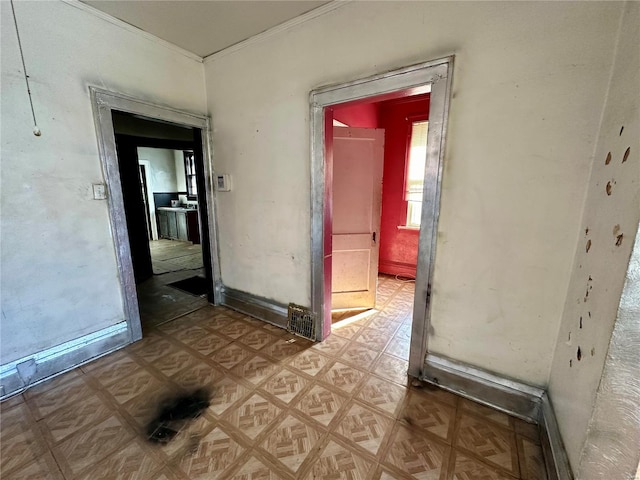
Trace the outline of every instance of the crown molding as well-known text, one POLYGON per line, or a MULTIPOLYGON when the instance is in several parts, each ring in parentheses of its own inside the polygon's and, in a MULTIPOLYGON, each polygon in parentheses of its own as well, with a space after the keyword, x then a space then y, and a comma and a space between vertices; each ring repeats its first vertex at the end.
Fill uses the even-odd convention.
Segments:
POLYGON ((163 39, 130 24, 114 17, 91 6, 83 3, 78 0, 59 0, 63 3, 74 8, 76 8, 132 33, 136 34, 150 41, 198 62, 203 64, 203 58, 191 52, 163 39))
POLYGON ((252 45, 262 42, 269 38, 291 29, 297 26, 334 11, 352 2, 354 0, 334 0, 330 2, 301 15, 270 28, 262 32, 207 56, 203 59, 205 64, 214 61, 252 45))

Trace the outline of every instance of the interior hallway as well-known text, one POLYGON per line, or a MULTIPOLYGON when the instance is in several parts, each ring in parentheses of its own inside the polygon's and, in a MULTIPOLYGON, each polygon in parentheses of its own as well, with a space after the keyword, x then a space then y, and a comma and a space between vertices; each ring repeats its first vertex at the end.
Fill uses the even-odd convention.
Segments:
POLYGON ((201 244, 162 239, 149 242, 154 273, 153 277, 137 285, 137 292, 142 326, 144 335, 153 327, 190 312, 209 304, 207 298, 195 296, 178 289, 168 286, 168 284, 197 275, 204 276, 201 244))
POLYGON ((337 325, 329 339, 317 345, 227 308, 207 306, 158 327, 150 328, 143 340, 4 401, 1 406, 2 472, 7 478, 94 479, 130 478, 141 479, 250 479, 339 478, 368 479, 546 479, 537 427, 434 387, 410 387, 406 377, 413 283, 403 283, 385 275, 379 283, 379 312, 337 325), (204 414, 165 446, 147 442, 145 429, 162 399, 181 391, 205 386, 212 388, 211 404, 204 414))

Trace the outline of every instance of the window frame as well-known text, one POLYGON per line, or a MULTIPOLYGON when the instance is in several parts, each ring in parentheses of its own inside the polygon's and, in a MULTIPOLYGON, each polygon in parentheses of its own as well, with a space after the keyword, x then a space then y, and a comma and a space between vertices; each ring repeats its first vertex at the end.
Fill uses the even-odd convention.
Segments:
POLYGON ((193 151, 184 150, 183 154, 185 174, 185 182, 186 186, 187 200, 192 201, 197 200, 197 186, 195 194, 192 192, 192 188, 190 178, 191 177, 197 178, 195 170, 195 155, 193 151), (190 170, 188 166, 189 158, 190 156, 193 157, 194 173, 189 173, 190 170))
POLYGON ((429 115, 428 114, 418 114, 410 115, 405 118, 405 149, 404 170, 402 196, 403 205, 402 212, 402 223, 397 227, 400 229, 420 232, 420 224, 416 225, 408 225, 409 201, 405 199, 409 174, 409 166, 411 142, 413 124, 418 122, 429 121, 429 115))

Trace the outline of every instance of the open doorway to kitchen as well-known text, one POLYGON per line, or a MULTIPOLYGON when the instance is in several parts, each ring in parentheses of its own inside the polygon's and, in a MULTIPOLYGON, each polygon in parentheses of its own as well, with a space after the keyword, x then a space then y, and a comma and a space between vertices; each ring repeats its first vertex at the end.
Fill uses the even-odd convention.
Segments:
MULTIPOLYGON (((367 289, 374 291, 374 307, 377 292, 378 278, 381 245, 380 229, 375 226, 385 214, 382 206, 382 217, 376 218, 376 185, 383 182, 377 168, 361 168, 362 172, 353 173, 353 158, 371 159, 379 156, 372 135, 369 151, 348 157, 347 168, 336 164, 337 150, 350 150, 337 142, 345 143, 342 137, 363 137, 357 132, 346 132, 336 135, 334 120, 349 125, 335 116, 344 106, 393 101, 399 104, 421 94, 428 103, 427 111, 406 114, 405 152, 411 152, 411 141, 426 137, 426 144, 415 148, 423 159, 419 166, 414 166, 412 171, 421 170, 421 175, 412 179, 408 170, 412 170, 405 157, 401 171, 400 196, 403 203, 403 220, 395 226, 414 233, 418 249, 415 270, 415 295, 407 303, 411 305, 408 322, 394 325, 395 332, 399 332, 400 325, 410 332, 408 372, 411 376, 420 377, 427 349, 431 287, 433 272, 442 168, 442 158, 450 88, 450 71, 453 59, 447 58, 344 84, 315 90, 311 94, 312 132, 312 310, 317 317, 316 339, 325 339, 332 331, 332 306, 336 293, 335 284, 345 288, 345 292, 351 294, 367 289), (373 208, 364 209, 372 221, 360 222, 365 229, 347 233, 356 235, 363 245, 352 239, 345 243, 339 236, 343 234, 342 212, 336 212, 336 193, 340 194, 341 184, 352 172, 357 178, 366 178, 368 200, 363 205, 371 203, 373 208), (340 278, 343 273, 356 271, 351 264, 357 260, 362 262, 359 278, 350 278, 350 286, 340 278), (369 280, 365 283, 365 271, 369 280)), ((353 190, 364 191, 364 184, 357 188, 345 189, 348 199, 345 203, 354 204, 353 190)), ((412 280, 405 273, 396 273, 399 279, 412 280)), ((359 166, 365 161, 356 160, 354 165, 359 166)), ((393 262, 387 262, 387 267, 393 266, 393 262)), ((371 309, 370 302, 363 307, 371 309)))
POLYGON ((142 324, 147 327, 167 321, 207 304, 208 283, 204 269, 204 255, 200 232, 208 220, 199 218, 198 188, 197 147, 194 129, 115 111, 113 121, 121 183, 139 305, 142 324))
POLYGON ((101 153, 109 197, 109 207, 125 301, 125 309, 133 340, 140 338, 144 329, 168 321, 210 303, 216 303, 219 281, 213 205, 213 196, 205 194, 212 191, 208 141, 208 119, 91 88, 96 117, 101 153))

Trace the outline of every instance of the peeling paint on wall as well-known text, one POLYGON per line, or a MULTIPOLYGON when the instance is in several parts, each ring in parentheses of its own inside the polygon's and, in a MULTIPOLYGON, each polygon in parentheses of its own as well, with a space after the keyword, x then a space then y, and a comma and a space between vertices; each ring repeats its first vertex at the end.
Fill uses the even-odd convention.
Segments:
MULTIPOLYGON (((580 245, 575 254, 573 269, 550 377, 549 392, 572 468, 579 478, 628 478, 624 476, 598 476, 587 472, 594 470, 579 468, 586 457, 581 457, 593 411, 593 406, 601 380, 604 364, 615 323, 632 246, 640 221, 640 160, 635 152, 640 138, 640 103, 637 95, 629 94, 637 90, 640 53, 640 40, 637 25, 640 20, 640 4, 629 2, 623 15, 619 46, 591 171, 591 176, 583 210, 580 245)), ((608 457, 615 452, 599 451, 598 455, 608 457)), ((616 395, 623 395, 628 388, 617 390, 616 395)))

